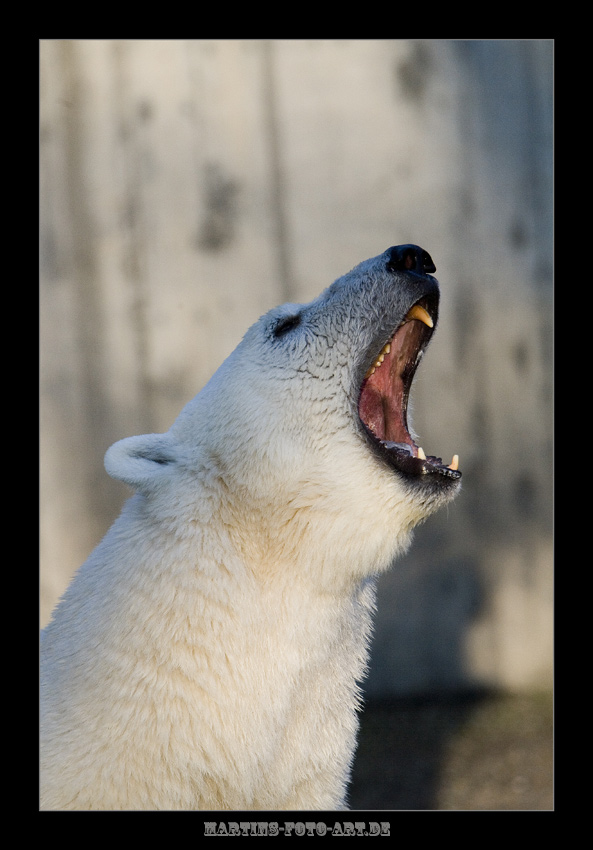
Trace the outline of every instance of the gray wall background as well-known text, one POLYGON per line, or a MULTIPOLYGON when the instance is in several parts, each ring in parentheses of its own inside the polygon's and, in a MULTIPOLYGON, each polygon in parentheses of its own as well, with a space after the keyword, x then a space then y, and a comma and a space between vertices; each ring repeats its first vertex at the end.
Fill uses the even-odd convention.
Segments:
POLYGON ((356 263, 401 242, 419 243, 433 255, 443 294, 439 329, 415 382, 412 419, 426 451, 448 458, 459 452, 465 485, 459 500, 418 529, 412 551, 382 578, 368 694, 377 696, 491 686, 514 690, 549 687, 552 680, 552 174, 553 40, 68 40, 40 41, 40 405, 40 606, 42 626, 71 577, 109 527, 129 492, 103 472, 103 453, 117 438, 166 429, 260 314, 283 300, 307 301, 356 263))

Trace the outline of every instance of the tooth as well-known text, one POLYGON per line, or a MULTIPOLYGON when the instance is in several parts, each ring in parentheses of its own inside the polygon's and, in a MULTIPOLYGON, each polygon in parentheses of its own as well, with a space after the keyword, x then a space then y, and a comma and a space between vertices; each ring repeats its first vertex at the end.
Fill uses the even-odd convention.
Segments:
POLYGON ((388 342, 383 348, 380 353, 376 361, 369 369, 365 375, 365 380, 369 378, 374 372, 378 368, 379 368, 384 361, 386 355, 390 353, 391 349, 391 344, 388 342))
POLYGON ((418 452, 417 456, 422 460, 426 460, 426 456, 424 451, 422 447, 418 447, 418 452))
POLYGON ((458 470, 459 462, 459 457, 456 453, 453 457, 451 464, 449 466, 450 469, 454 470, 458 470))
POLYGON ((406 316, 405 319, 409 321, 410 320, 416 319, 426 324, 429 328, 433 328, 433 321, 429 313, 422 307, 418 304, 414 304, 406 316))

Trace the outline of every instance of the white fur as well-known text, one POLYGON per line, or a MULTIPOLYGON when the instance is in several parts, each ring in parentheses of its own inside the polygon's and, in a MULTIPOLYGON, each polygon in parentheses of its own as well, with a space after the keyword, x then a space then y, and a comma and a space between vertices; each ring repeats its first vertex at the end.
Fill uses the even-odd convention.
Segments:
POLYGON ((269 332, 280 316, 303 309, 291 304, 263 316, 167 433, 124 439, 107 451, 105 469, 137 490, 107 535, 80 570, 56 610, 42 642, 41 806, 47 809, 335 809, 346 806, 346 792, 357 729, 358 684, 365 672, 374 600, 374 577, 408 546, 412 527, 441 502, 421 498, 373 454, 355 423, 354 352, 379 316, 404 309, 389 290, 380 257, 356 268, 305 308, 307 319, 297 331, 277 340, 269 332))

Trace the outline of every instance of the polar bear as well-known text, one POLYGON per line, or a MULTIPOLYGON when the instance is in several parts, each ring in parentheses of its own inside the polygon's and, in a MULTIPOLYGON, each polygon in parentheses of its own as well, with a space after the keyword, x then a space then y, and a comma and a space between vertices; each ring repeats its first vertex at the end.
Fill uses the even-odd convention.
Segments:
POLYGON ((413 440, 406 421, 410 382, 437 323, 439 289, 431 256, 417 246, 404 244, 360 264, 307 305, 286 304, 262 316, 202 390, 183 410, 167 433, 125 438, 106 451, 106 471, 135 489, 115 523, 72 581, 44 634, 41 653, 41 805, 43 809, 128 810, 335 810, 347 807, 347 788, 356 739, 361 681, 365 674, 375 595, 375 577, 408 547, 413 527, 456 494, 461 484, 456 455, 451 464, 426 454, 413 440))

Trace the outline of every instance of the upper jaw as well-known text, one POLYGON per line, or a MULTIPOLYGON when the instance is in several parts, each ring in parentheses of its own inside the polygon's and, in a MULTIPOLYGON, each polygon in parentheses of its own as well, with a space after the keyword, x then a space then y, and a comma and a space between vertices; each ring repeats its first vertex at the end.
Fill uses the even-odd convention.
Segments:
POLYGON ((426 292, 410 304, 386 343, 379 338, 363 360, 364 373, 358 392, 358 415, 364 436, 377 456, 411 482, 422 484, 432 480, 446 486, 456 483, 461 477, 456 454, 448 466, 439 457, 428 455, 415 442, 408 430, 407 411, 409 392, 416 369, 432 336, 438 318, 438 291, 435 279, 428 275, 421 275, 431 281, 426 292))

